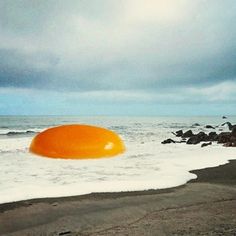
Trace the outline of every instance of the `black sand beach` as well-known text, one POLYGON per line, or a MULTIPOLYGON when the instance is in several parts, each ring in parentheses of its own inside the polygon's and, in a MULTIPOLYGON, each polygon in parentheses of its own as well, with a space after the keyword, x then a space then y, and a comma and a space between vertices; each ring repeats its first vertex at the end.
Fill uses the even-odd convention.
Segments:
POLYGON ((218 167, 192 171, 192 173, 197 174, 198 178, 182 186, 174 188, 162 190, 155 190, 135 192, 113 193, 103 193, 72 197, 61 198, 39 199, 4 204, 0 205, 0 235, 18 236, 27 235, 134 235, 218 235, 231 236, 236 235, 236 160, 218 167))

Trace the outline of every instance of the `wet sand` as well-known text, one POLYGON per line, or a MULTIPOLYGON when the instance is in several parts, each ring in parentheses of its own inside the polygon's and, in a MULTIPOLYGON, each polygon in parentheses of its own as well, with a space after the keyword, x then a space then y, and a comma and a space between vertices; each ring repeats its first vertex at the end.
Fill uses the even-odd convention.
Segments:
POLYGON ((18 236, 27 235, 118 235, 153 235, 157 236, 168 235, 218 235, 231 236, 236 235, 236 159, 227 164, 218 167, 192 171, 199 177, 182 186, 163 190, 156 190, 133 192, 109 193, 90 194, 81 196, 60 198, 48 198, 31 200, 4 204, 0 204, 0 235, 18 236))

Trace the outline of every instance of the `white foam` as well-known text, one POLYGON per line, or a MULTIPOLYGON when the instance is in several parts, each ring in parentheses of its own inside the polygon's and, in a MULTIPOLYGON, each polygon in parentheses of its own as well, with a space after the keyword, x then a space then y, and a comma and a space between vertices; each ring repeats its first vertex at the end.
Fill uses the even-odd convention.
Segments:
MULTIPOLYGON (((20 138, 0 138, 0 153, 5 153, 10 152, 15 154, 16 156, 17 154, 17 152, 25 152, 27 151, 32 138, 33 137, 22 137, 20 138)), ((1 156, 0 156, 1 159, 3 157, 1 156)))
MULTIPOLYGON (((142 190, 168 188, 180 185, 186 183, 187 181, 196 177, 195 175, 188 172, 189 170, 215 166, 227 163, 227 160, 235 158, 235 150, 232 148, 225 148, 217 146, 203 149, 196 147, 169 145, 164 148, 159 147, 160 150, 154 156, 144 154, 139 156, 133 152, 132 147, 126 154, 111 159, 89 160, 76 161, 70 160, 57 160, 39 157, 29 154, 21 153, 16 156, 11 154, 4 156, 5 161, 1 160, 1 178, 0 201, 1 203, 34 198, 79 195, 94 192, 109 192, 142 190)), ((149 144, 145 147, 149 149, 158 149, 149 144)))
POLYGON ((128 127, 121 130, 122 138, 124 139, 127 149, 125 153, 114 158, 90 160, 67 160, 44 158, 28 153, 28 147, 32 138, 26 137, 0 139, 0 164, 1 168, 0 175, 0 203, 36 198, 68 196, 86 194, 93 192, 110 192, 142 190, 167 188, 182 185, 191 179, 196 178, 196 175, 189 173, 190 170, 216 166, 227 163, 229 159, 235 159, 235 148, 226 148, 216 144, 203 148, 198 145, 175 144, 165 145, 159 144, 163 139, 169 137, 174 128, 168 129, 164 128, 152 123, 137 126, 129 123, 128 127))

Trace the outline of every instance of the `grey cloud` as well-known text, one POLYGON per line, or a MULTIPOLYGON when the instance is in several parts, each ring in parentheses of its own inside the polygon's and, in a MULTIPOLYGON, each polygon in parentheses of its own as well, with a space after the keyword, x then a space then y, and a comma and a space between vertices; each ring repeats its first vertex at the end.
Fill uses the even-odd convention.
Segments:
POLYGON ((82 90, 154 90, 167 89, 173 87, 187 87, 191 86, 202 87, 228 80, 235 81, 236 77, 236 47, 235 42, 236 30, 234 26, 236 18, 236 4, 234 0, 219 1, 205 0, 189 1, 182 0, 176 1, 183 7, 177 18, 164 20, 156 14, 150 16, 149 11, 139 20, 127 3, 133 1, 107 1, 91 1, 89 5, 87 1, 2 1, 0 3, 0 87, 8 87, 35 88, 73 91, 82 90))

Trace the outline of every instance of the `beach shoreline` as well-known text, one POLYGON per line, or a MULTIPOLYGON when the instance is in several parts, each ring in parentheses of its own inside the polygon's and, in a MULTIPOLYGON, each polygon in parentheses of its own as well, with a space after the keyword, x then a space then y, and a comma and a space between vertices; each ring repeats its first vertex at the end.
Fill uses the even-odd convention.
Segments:
POLYGON ((236 235, 236 160, 232 160, 228 163, 220 166, 190 171, 198 176, 198 178, 190 181, 184 185, 172 188, 156 190, 110 193, 93 193, 85 195, 68 197, 46 198, 27 200, 16 202, 0 204, 0 235, 92 235, 144 235, 180 235, 236 235))

